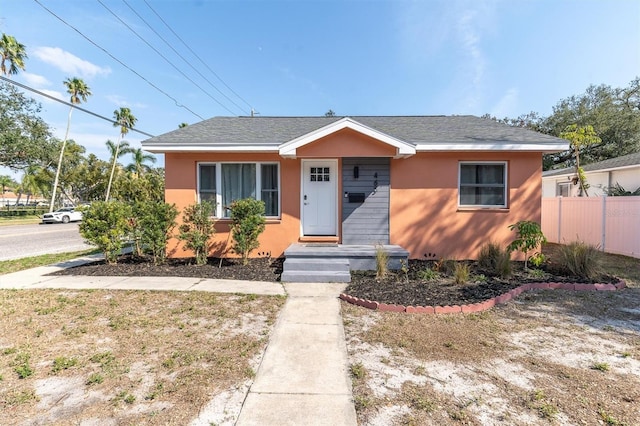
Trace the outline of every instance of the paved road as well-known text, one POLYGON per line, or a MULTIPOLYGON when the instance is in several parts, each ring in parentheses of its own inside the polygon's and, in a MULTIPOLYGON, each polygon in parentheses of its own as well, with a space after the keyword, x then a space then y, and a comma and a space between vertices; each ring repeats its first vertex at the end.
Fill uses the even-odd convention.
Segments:
POLYGON ((92 247, 83 242, 82 238, 79 234, 78 223, 70 223, 68 224, 60 224, 42 225, 38 224, 20 225, 12 225, 0 227, 0 261, 20 258, 51 253, 55 253, 84 250, 92 247))

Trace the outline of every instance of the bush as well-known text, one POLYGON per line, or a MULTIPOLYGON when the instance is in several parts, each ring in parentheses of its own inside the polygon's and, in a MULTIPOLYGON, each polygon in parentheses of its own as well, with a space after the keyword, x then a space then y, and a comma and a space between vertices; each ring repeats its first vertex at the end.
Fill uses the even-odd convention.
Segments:
POLYGON ((263 201, 259 201, 252 198, 247 198, 232 202, 230 206, 230 215, 232 222, 231 230, 233 237, 233 251, 241 256, 244 265, 248 264, 248 259, 251 252, 259 247, 259 243, 258 239, 260 235, 265 229, 265 206, 263 201))
POLYGON ((137 223, 141 231, 140 237, 143 247, 150 252, 156 265, 164 264, 166 260, 166 245, 176 224, 175 220, 178 214, 178 210, 174 204, 169 204, 162 202, 150 202, 146 203, 139 203, 136 209, 138 216, 137 223))
POLYGON ((582 278, 591 279, 596 277, 601 271, 601 254, 598 247, 581 242, 576 241, 566 245, 561 245, 558 254, 558 259, 559 267, 566 273, 582 278))
POLYGON ((511 275, 511 268, 510 253, 508 250, 504 250, 496 243, 491 242, 483 245, 480 250, 478 258, 478 266, 487 273, 494 276, 505 278, 511 275))
POLYGON ((190 205, 185 208, 183 212, 183 223, 179 228, 179 232, 178 238, 185 242, 184 249, 193 251, 197 265, 203 265, 207 263, 208 254, 211 248, 210 238, 215 234, 214 224, 211 218, 214 206, 211 202, 203 201, 203 202, 190 205))
POLYGON ((537 248, 543 243, 548 242, 542 232, 539 224, 532 221, 520 221, 509 226, 509 230, 515 230, 517 234, 516 239, 509 244, 507 250, 511 251, 520 250, 525 256, 525 260, 524 267, 526 271, 528 267, 528 252, 537 248))
POLYGON ((95 202, 89 207, 83 211, 83 220, 79 227, 80 233, 85 240, 95 245, 104 253, 106 262, 112 264, 117 263, 117 257, 125 244, 127 235, 129 231, 129 220, 131 216, 131 207, 123 202, 115 201, 108 202, 95 202))

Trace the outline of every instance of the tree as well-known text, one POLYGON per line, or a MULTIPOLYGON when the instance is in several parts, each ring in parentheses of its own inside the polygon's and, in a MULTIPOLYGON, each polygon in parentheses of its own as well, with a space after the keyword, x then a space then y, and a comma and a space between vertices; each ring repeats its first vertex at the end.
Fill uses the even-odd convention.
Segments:
POLYGON ((30 164, 39 164, 45 166, 52 158, 53 144, 49 127, 39 116, 41 105, 31 98, 27 97, 12 85, 5 83, 0 83, 0 166, 5 166, 14 170, 19 170, 30 164))
POLYGON ((54 181, 49 209, 49 212, 52 212, 54 208, 56 193, 65 148, 69 133, 71 118, 73 110, 73 105, 80 104, 82 100, 84 103, 91 94, 90 89, 82 79, 74 77, 73 79, 68 78, 62 83, 67 87, 67 91, 70 95, 70 102, 72 105, 69 111, 67 125, 64 139, 61 148, 54 181))
POLYGON ((16 185, 17 187, 17 182, 9 176, 7 175, 0 175, 0 187, 2 199, 2 203, 0 207, 4 207, 5 205, 5 200, 4 195, 7 189, 11 188, 15 188, 16 185))
POLYGON ((0 39, 0 72, 5 76, 13 74, 14 75, 18 73, 18 69, 25 70, 24 62, 27 57, 25 46, 17 41, 14 37, 3 33, 0 39), (7 67, 6 62, 10 65, 7 67))
POLYGON ((149 154, 145 154, 141 147, 132 151, 133 162, 124 168, 129 172, 134 174, 138 177, 142 175, 142 174, 151 170, 151 167, 143 163, 147 162, 156 163, 156 156, 149 154))
POLYGON ((197 265, 206 265, 208 254, 212 247, 210 240, 215 234, 215 228, 211 216, 215 207, 211 202, 203 201, 203 202, 190 205, 183 210, 183 222, 179 227, 179 233, 178 238, 184 242, 184 250, 189 250, 193 251, 197 265))
POLYGON ((183 122, 179 124, 178 128, 183 128, 188 126, 188 123, 184 122, 183 122))
POLYGON ((26 168, 21 181, 21 186, 22 190, 27 196, 26 204, 28 204, 32 196, 37 196, 38 193, 42 192, 42 181, 38 177, 41 167, 35 165, 31 165, 26 168))
POLYGON ((114 127, 120 127, 120 135, 114 154, 112 167, 105 198, 105 201, 108 201, 116 165, 120 143, 123 138, 134 125, 137 120, 129 108, 121 107, 120 109, 114 111, 114 127))
POLYGON ((588 186, 586 183, 586 179, 583 168, 580 165, 580 151, 585 149, 592 145, 600 143, 601 141, 591 125, 583 126, 578 126, 573 124, 566 127, 564 131, 559 136, 570 141, 575 157, 575 164, 576 172, 580 186, 580 195, 584 195, 588 197, 588 186))
POLYGON ((334 117, 336 116, 335 112, 331 109, 330 109, 324 114, 326 118, 327 117, 334 117))

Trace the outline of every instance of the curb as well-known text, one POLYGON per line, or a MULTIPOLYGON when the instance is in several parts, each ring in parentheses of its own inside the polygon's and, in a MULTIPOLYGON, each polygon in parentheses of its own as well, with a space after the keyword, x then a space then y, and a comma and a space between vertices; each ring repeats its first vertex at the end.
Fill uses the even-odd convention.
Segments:
POLYGON ((340 294, 339 298, 349 303, 369 309, 387 312, 421 313, 426 314, 474 313, 485 311, 490 309, 496 305, 507 303, 514 299, 524 292, 539 289, 557 289, 575 291, 616 291, 626 288, 626 282, 623 280, 619 280, 614 284, 605 284, 599 283, 595 284, 548 283, 532 283, 524 284, 503 294, 479 303, 464 305, 442 306, 407 306, 383 303, 362 299, 343 293, 340 294))

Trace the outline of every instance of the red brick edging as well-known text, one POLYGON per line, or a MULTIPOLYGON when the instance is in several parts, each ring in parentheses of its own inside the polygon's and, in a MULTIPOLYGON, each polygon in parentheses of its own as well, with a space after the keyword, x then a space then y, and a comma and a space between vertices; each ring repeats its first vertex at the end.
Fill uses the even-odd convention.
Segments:
POLYGON ((626 284, 624 280, 620 280, 614 284, 586 284, 558 283, 554 282, 546 283, 530 283, 522 285, 503 294, 479 303, 464 305, 442 306, 408 306, 380 303, 376 301, 365 300, 342 293, 339 297, 346 302, 374 310, 394 312, 419 313, 431 314, 464 313, 468 313, 481 312, 490 309, 495 305, 507 303, 526 291, 537 289, 559 289, 577 291, 615 291, 625 288, 626 284))

